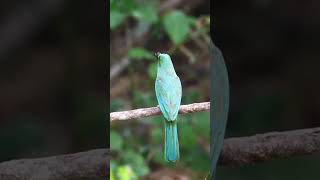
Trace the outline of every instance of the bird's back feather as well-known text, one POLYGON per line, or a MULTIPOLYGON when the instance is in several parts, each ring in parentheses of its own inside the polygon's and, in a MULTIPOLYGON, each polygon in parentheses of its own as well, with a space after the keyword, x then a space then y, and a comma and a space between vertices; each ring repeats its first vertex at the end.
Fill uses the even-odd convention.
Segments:
POLYGON ((155 88, 157 99, 161 110, 164 116, 168 121, 172 121, 176 119, 177 117, 181 102, 181 98, 182 92, 181 83, 179 77, 175 75, 176 76, 168 76, 159 74, 156 80, 155 87, 155 88))

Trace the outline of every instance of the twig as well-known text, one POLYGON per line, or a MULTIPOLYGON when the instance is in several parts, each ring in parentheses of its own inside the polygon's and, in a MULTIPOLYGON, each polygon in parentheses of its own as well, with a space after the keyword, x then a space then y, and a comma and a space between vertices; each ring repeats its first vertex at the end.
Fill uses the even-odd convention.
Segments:
POLYGON ((194 63, 196 60, 196 58, 193 54, 186 46, 182 45, 179 47, 179 48, 181 52, 185 54, 188 58, 190 63, 194 63))
MULTIPOLYGON (((219 164, 224 165, 238 166, 245 165, 251 165, 256 163, 275 159, 292 157, 320 152, 320 127, 314 128, 297 130, 280 132, 274 132, 247 137, 229 138, 225 140, 219 164)), ((62 155, 44 158, 32 159, 26 159, 14 160, 0 163, 0 179, 10 179, 14 180, 31 179, 44 179, 57 180, 87 178, 92 179, 102 177, 107 177, 109 174, 109 162, 111 155, 109 149, 99 149, 72 154, 62 155)))
MULTIPOLYGON (((127 111, 115 112, 110 113, 110 121, 125 120, 130 120, 135 119, 152 116, 159 115, 161 114, 160 108, 158 107, 151 107, 149 108, 144 108, 132 110, 127 111)), ((183 114, 197 112, 204 111, 208 111, 210 108, 210 102, 203 102, 201 103, 195 103, 187 105, 184 105, 180 106, 179 114, 183 114)))
POLYGON ((125 68, 125 67, 129 65, 130 61, 128 58, 124 58, 120 60, 120 62, 114 65, 110 68, 110 81, 119 75, 125 68))

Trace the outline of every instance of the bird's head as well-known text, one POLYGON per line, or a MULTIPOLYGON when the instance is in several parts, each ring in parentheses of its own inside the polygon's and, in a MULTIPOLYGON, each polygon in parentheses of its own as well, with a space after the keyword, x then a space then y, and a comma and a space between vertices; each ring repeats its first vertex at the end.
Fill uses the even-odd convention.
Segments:
POLYGON ((158 61, 159 61, 160 64, 165 63, 171 63, 171 59, 169 55, 164 53, 157 52, 156 54, 155 52, 155 56, 156 56, 158 61))
POLYGON ((175 73, 174 67, 171 59, 169 55, 164 53, 158 53, 160 52, 154 54, 156 55, 158 62, 158 71, 166 70, 166 72, 171 72, 175 73))

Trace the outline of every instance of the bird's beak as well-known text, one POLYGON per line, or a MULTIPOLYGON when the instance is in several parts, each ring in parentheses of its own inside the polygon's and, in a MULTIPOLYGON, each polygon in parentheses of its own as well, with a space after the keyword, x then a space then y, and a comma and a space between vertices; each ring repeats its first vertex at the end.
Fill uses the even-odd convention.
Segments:
POLYGON ((158 52, 156 53, 155 54, 156 58, 159 59, 160 53, 158 52))

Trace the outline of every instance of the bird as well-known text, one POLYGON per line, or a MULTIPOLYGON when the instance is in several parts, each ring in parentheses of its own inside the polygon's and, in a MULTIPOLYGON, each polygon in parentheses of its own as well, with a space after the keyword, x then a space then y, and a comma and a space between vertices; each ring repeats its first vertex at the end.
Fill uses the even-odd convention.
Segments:
POLYGON ((161 112, 164 117, 165 136, 164 153, 164 157, 167 162, 176 163, 179 159, 179 146, 177 124, 178 118, 178 113, 180 108, 182 95, 182 87, 180 79, 177 75, 174 68, 171 58, 168 54, 158 52, 155 54, 157 58, 157 74, 155 82, 155 92, 159 107, 161 112))

